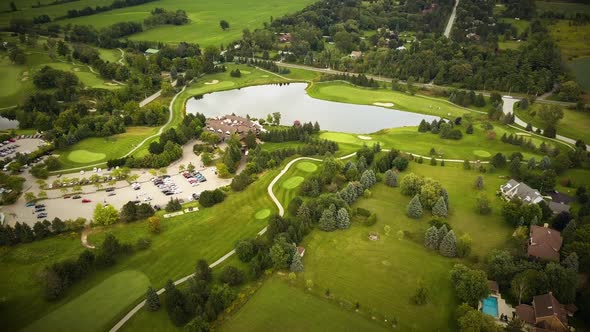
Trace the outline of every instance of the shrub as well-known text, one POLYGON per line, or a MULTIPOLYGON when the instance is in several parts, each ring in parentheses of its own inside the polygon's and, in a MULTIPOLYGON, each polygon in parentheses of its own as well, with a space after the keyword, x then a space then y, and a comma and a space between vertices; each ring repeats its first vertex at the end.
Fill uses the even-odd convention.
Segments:
POLYGON ((491 211, 491 207, 490 202, 488 198, 485 193, 481 193, 477 196, 476 201, 476 212, 482 215, 485 215, 490 213, 491 211))
POLYGON ((245 277, 243 272, 235 267, 233 266, 226 266, 221 273, 220 278, 220 280, 224 283, 226 283, 231 286, 235 286, 240 284, 244 282, 245 277))
POLYGON ((372 213, 363 223, 364 225, 368 227, 374 225, 377 221, 377 217, 376 213, 372 213))
POLYGON ((171 198, 169 202, 167 204, 165 208, 166 211, 169 212, 179 211, 182 210, 182 206, 179 200, 171 198))
POLYGON ((141 238, 139 239, 138 239, 135 246, 137 250, 144 250, 148 249, 151 245, 151 240, 148 238, 141 238))
POLYGON ((421 218, 423 213, 422 205, 420 202, 419 196, 420 195, 416 194, 409 203, 407 207, 407 214, 410 218, 417 219, 421 218))
POLYGON ((387 170, 385 173, 385 184, 391 187, 396 187, 399 185, 398 180, 398 173, 392 170, 387 170))
POLYGON ((225 199, 225 195, 220 189, 216 189, 211 191, 207 190, 202 192, 199 199, 199 203, 204 207, 210 207, 221 202, 225 199))

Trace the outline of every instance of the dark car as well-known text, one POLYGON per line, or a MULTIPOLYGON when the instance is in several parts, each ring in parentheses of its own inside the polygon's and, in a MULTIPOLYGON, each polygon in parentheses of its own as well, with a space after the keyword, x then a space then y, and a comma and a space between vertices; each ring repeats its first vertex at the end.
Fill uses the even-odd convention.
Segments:
POLYGON ((174 195, 174 193, 172 192, 165 192, 164 194, 167 196, 174 195))
POLYGON ((132 200, 131 202, 134 204, 139 204, 142 202, 139 200, 132 200))
POLYGON ((108 192, 111 192, 115 190, 115 188, 114 188, 110 187, 112 188, 108 188, 104 191, 108 192))
POLYGON ((43 204, 38 204, 34 206, 36 207, 34 208, 42 208, 47 207, 43 204))
POLYGON ((79 199, 82 197, 79 195, 76 195, 72 196, 72 199, 79 199))
POLYGON ((46 210, 45 207, 40 207, 42 208, 36 208, 35 211, 36 213, 43 212, 46 210))
POLYGON ((46 218, 47 217, 47 213, 39 213, 37 216, 38 219, 46 218))
POLYGON ((117 194, 114 192, 108 192, 110 193, 106 196, 114 196, 117 194))

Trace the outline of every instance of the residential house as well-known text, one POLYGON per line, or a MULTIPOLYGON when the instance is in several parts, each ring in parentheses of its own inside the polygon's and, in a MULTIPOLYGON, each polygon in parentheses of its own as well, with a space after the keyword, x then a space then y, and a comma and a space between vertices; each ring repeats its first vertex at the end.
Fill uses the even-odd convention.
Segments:
POLYGON ((563 241, 559 231, 549 228, 547 224, 544 226, 531 225, 530 230, 530 237, 527 252, 529 256, 545 260, 555 261, 559 261, 560 257, 560 249, 563 241))
POLYGON ((361 57, 362 56, 362 52, 360 51, 352 51, 349 56, 350 58, 357 59, 361 57))
POLYGON ((544 200, 539 191, 530 187, 524 183, 512 179, 500 187, 500 191, 503 197, 507 200, 511 200, 516 198, 521 200, 526 204, 537 204, 544 200))
POLYGON ((158 49, 148 48, 149 49, 145 50, 144 54, 145 56, 149 56, 157 54, 159 51, 158 49))
POLYGON ((292 39, 292 35, 289 33, 280 33, 279 42, 282 43, 286 43, 291 42, 292 39))
POLYGON ((532 326, 534 331, 543 331, 564 332, 569 331, 568 317, 574 314, 567 307, 559 303, 550 291, 548 294, 534 296, 532 303, 533 305, 521 304, 516 307, 516 314, 519 319, 532 326))

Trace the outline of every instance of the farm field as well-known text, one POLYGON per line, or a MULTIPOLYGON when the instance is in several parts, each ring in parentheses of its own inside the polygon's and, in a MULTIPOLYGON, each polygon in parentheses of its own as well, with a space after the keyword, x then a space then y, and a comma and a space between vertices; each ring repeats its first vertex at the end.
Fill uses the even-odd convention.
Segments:
POLYGON ((221 326, 220 331, 340 331, 384 331, 388 329, 357 314, 350 310, 342 308, 335 302, 309 294, 298 288, 276 277, 272 277, 254 294, 250 300, 221 326))
MULTIPOLYGON (((107 232, 114 234, 121 242, 134 243, 140 238, 149 237, 152 241, 151 248, 128 257, 121 257, 113 267, 96 272, 68 291, 65 298, 55 302, 46 302, 41 295, 41 289, 33 276, 40 272, 46 265, 58 260, 75 257, 83 250, 78 234, 60 236, 41 241, 9 248, 3 248, 0 257, 0 271, 11 271, 11 278, 0 281, 0 293, 10 295, 6 300, 6 305, 0 313, 0 320, 7 322, 4 327, 10 330, 17 330, 38 320, 97 286, 109 276, 128 270, 138 271, 146 276, 154 287, 163 287, 167 279, 178 279, 191 273, 197 260, 203 257, 211 263, 233 249, 236 240, 246 237, 252 237, 267 225, 267 218, 258 219, 254 216, 259 210, 269 209, 273 213, 277 211, 267 194, 266 187, 279 170, 273 170, 268 172, 255 183, 239 194, 230 194, 224 202, 210 208, 204 208, 197 212, 168 219, 162 219, 162 234, 154 236, 149 234, 146 220, 129 224, 122 223, 112 227, 95 229, 89 237, 89 242, 100 246, 107 232), (240 218, 236 218, 235 213, 240 210, 240 218)), ((104 320, 96 322, 94 326, 103 326, 93 331, 100 331, 123 313, 119 308, 107 316, 103 316, 104 320)), ((143 296, 143 292, 136 297, 128 296, 121 304, 125 310, 143 296)), ((84 302, 86 306, 93 307, 94 303, 84 302)))
POLYGON ((570 25, 568 20, 558 20, 553 24, 549 25, 549 30, 552 37, 556 42, 560 48, 564 60, 569 62, 578 58, 590 55, 590 44, 587 42, 590 38, 590 25, 587 24, 578 26, 574 25, 570 25))
MULTIPOLYGON (((177 26, 161 26, 130 36, 131 40, 142 40, 172 43, 186 42, 197 43, 201 46, 227 44, 241 37, 243 29, 247 28, 251 30, 262 27, 264 22, 270 22, 271 17, 279 17, 285 14, 297 11, 314 2, 316 0, 298 0, 294 1, 274 0, 263 1, 255 0, 230 0, 214 2, 203 0, 161 0, 156 2, 123 8, 89 16, 57 21, 60 25, 73 24, 92 25, 97 28, 102 28, 117 22, 130 21, 141 22, 150 15, 150 11, 157 7, 172 11, 180 9, 185 10, 191 22, 187 25, 177 26), (230 28, 224 32, 218 25, 221 19, 229 22, 230 28)), ((95 6, 94 2, 83 0, 77 3, 76 7, 82 8, 90 3, 95 6)))
MULTIPOLYGON (((564 116, 557 124, 557 133, 573 139, 581 139, 586 142, 590 142, 590 114, 583 112, 563 108, 564 116)), ((515 107, 515 114, 525 122, 531 122, 534 126, 543 127, 541 122, 536 116, 532 116, 531 113, 537 111, 541 108, 541 104, 535 103, 526 110, 522 110, 515 107)))
POLYGON ((344 82, 329 82, 325 83, 315 83, 308 87, 307 91, 310 96, 315 98, 332 101, 356 104, 372 105, 377 102, 384 103, 393 103, 392 109, 432 115, 446 118, 462 116, 466 113, 471 113, 468 109, 459 107, 445 100, 437 98, 427 97, 419 95, 412 96, 404 93, 383 89, 374 89, 357 87, 344 82))
POLYGON ((588 92, 590 91, 590 57, 581 57, 583 58, 578 58, 570 62, 568 65, 572 71, 578 83, 582 89, 588 92))
POLYGON ((577 12, 584 12, 588 13, 590 11, 590 7, 586 4, 577 2, 559 1, 535 1, 536 6, 539 13, 546 11, 550 11, 562 13, 566 14, 574 14, 577 12))
POLYGON ((513 18, 502 18, 498 21, 505 23, 511 24, 513 26, 517 29, 517 34, 519 35, 526 31, 529 27, 530 26, 530 22, 526 20, 521 19, 517 20, 513 18))

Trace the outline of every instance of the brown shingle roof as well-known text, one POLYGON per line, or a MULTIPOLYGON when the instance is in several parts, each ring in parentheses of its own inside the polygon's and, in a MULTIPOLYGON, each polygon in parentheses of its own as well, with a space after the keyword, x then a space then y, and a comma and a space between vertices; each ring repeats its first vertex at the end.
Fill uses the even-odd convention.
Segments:
POLYGON ((550 228, 533 225, 530 231, 530 240, 528 248, 528 255, 548 260, 559 261, 559 253, 562 243, 562 239, 559 232, 550 228))
POLYGON ((535 317, 538 319, 545 317, 550 317, 554 316, 558 318, 566 327, 567 325, 567 316, 566 312, 564 308, 551 293, 542 295, 534 296, 533 301, 533 305, 535 313, 535 317))
POLYGON ((491 292, 499 293, 499 287, 497 282, 492 280, 488 280, 488 286, 491 292))
POLYGON ((519 318, 523 321, 533 325, 536 323, 534 310, 532 306, 524 304, 521 304, 516 307, 516 313, 519 318))

